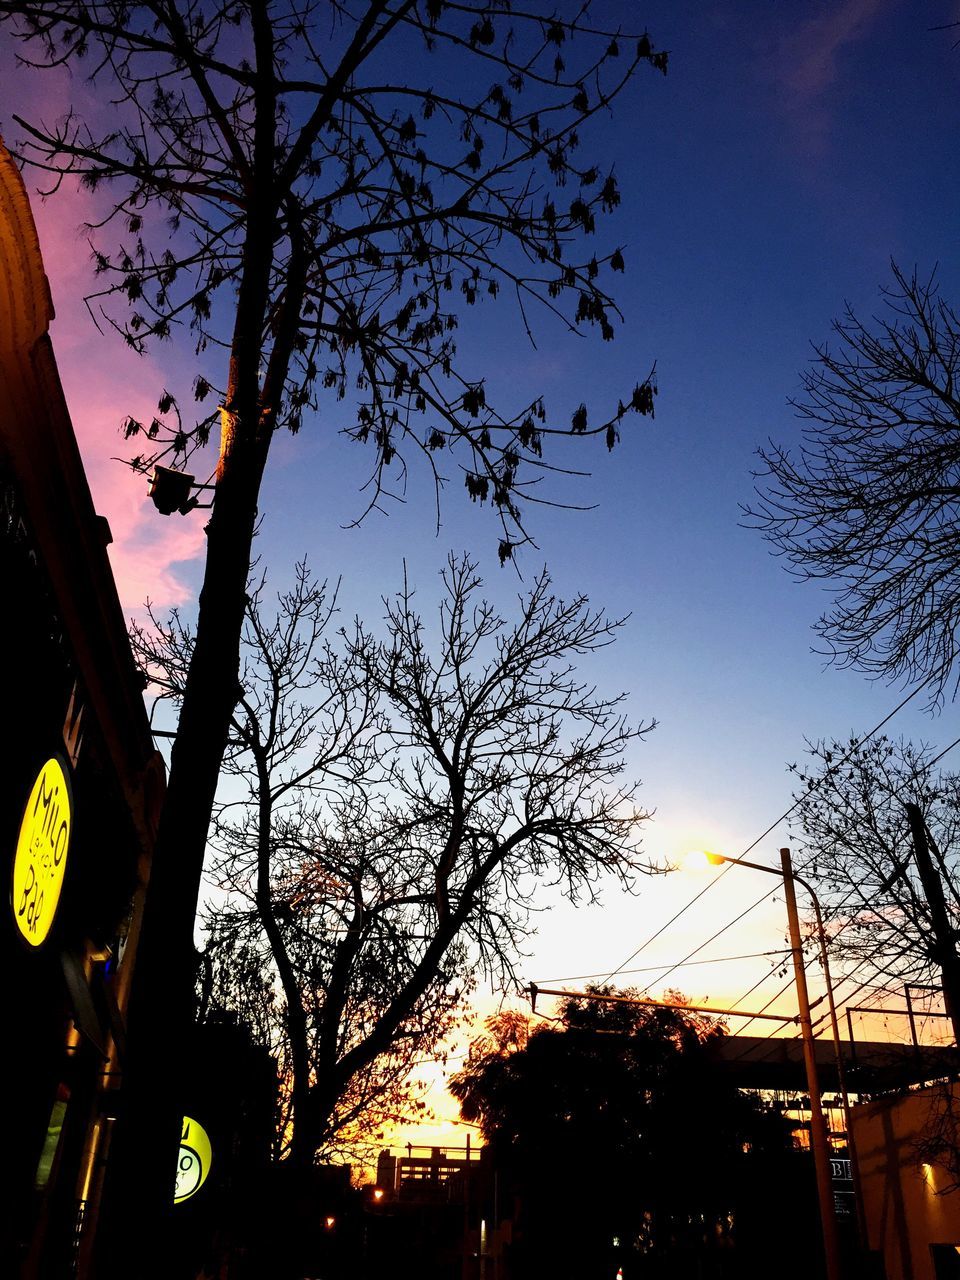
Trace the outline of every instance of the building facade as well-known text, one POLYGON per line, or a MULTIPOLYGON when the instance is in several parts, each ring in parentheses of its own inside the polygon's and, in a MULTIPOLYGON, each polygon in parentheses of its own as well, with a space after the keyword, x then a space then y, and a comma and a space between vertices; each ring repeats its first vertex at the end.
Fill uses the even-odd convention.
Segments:
POLYGON ((0 741, 0 855, 7 887, 0 910, 0 943, 7 989, 8 1064, 13 1068, 7 1163, 11 1181, 0 1230, 0 1275, 63 1278, 87 1275, 102 1170, 122 1081, 125 1007, 134 965, 138 925, 164 786, 163 762, 155 749, 107 553, 109 526, 95 511, 61 386, 49 333, 54 311, 26 191, 14 161, 0 141, 0 609, 0 675, 5 713, 0 741))

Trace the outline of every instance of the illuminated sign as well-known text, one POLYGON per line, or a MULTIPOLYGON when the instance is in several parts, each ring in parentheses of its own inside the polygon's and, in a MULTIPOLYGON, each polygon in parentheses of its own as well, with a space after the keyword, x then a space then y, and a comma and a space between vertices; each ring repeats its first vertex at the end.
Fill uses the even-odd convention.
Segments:
POLYGON ((43 766, 32 788, 21 823, 13 868, 12 907, 18 929, 30 946, 39 947, 48 935, 54 920, 64 879, 72 825, 72 796, 68 772, 57 757, 50 757, 43 766))
POLYGON ((190 1117, 183 1117, 180 1146, 178 1154, 174 1203, 180 1203, 190 1198, 197 1193, 209 1174, 212 1157, 212 1150, 209 1138, 202 1126, 190 1117))

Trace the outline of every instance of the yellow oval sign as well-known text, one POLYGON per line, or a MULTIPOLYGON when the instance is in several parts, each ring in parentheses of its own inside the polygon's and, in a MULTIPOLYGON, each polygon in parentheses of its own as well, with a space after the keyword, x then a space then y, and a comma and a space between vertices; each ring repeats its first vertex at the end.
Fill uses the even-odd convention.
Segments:
POLYGON ((212 1159, 212 1149, 208 1135, 201 1125, 190 1117, 184 1116, 182 1124, 182 1131, 177 1166, 174 1203, 181 1203, 196 1194, 208 1176, 212 1159))
POLYGON ((32 788, 21 823, 13 868, 12 907, 18 929, 30 946, 39 947, 47 937, 54 920, 63 884, 72 827, 72 796, 68 774, 57 757, 50 757, 43 766, 32 788))

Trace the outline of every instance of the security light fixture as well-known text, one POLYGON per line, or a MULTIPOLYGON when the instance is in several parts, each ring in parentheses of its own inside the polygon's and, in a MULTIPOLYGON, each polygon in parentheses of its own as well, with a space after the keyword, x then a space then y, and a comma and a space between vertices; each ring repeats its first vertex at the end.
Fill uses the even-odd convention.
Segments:
POLYGON ((216 486, 211 483, 197 483, 193 475, 173 468, 168 468, 155 464, 148 493, 158 511, 162 514, 169 515, 176 511, 184 515, 197 508, 209 509, 214 503, 200 501, 198 496, 191 496, 191 491, 213 490, 216 486))
POLYGON ((148 493, 154 505, 161 514, 170 515, 176 510, 185 515, 196 504, 190 500, 190 493, 195 481, 194 475, 171 468, 155 465, 150 481, 148 493))

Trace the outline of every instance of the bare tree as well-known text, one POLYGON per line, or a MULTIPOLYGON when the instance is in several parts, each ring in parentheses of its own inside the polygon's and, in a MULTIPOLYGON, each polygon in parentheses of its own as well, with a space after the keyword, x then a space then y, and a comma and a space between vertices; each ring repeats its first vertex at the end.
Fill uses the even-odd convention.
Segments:
MULTIPOLYGON (((943 993, 940 1029, 948 1034, 956 1027, 957 939, 960 934, 960 776, 937 769, 937 758, 928 747, 883 738, 867 744, 823 742, 810 746, 811 764, 791 767, 803 787, 798 814, 804 843, 796 862, 805 875, 816 876, 831 951, 839 957, 862 993, 857 1002, 883 1010, 889 996, 902 1008, 905 983, 943 993), (946 918, 941 925, 918 866, 906 804, 917 805, 946 918)), ((938 1081, 918 1095, 919 1119, 914 1136, 907 1144, 917 1162, 939 1166, 949 1177, 943 1193, 960 1185, 960 1113, 955 1080, 938 1081)), ((913 991, 919 1020, 930 1007, 913 991)))
MULTIPOLYGON (((137 980, 130 999, 124 1109, 112 1145, 107 1197, 118 1196, 111 1219, 131 1243, 108 1251, 125 1276, 142 1238, 167 1239, 160 1225, 179 1126, 177 1049, 192 987, 192 930, 209 819, 238 690, 239 643, 261 482, 276 431, 298 429, 326 399, 352 402, 345 434, 372 447, 372 502, 402 486, 407 455, 422 456, 439 486, 457 470, 472 500, 490 502, 500 521, 503 559, 526 539, 523 503, 543 500, 534 485, 557 464, 544 456, 550 436, 599 434, 612 448, 627 413, 652 414, 655 387, 648 376, 599 413, 580 405, 561 423, 536 395, 501 409, 487 403, 484 379, 456 367, 457 310, 508 293, 529 319, 533 303, 561 318, 573 332, 592 327, 611 339, 618 314, 604 282, 625 265, 621 250, 575 253, 574 244, 620 201, 616 179, 578 151, 594 117, 603 117, 641 64, 665 71, 667 58, 648 39, 593 25, 584 4, 563 15, 541 2, 522 7, 491 0, 152 0, 148 3, 0 0, 0 20, 34 66, 85 70, 109 106, 97 120, 70 112, 55 124, 21 121, 20 158, 49 175, 52 189, 70 178, 109 192, 108 212, 91 234, 102 290, 91 305, 137 349, 184 334, 197 353, 196 399, 219 399, 220 408, 197 419, 165 388, 150 424, 128 419, 124 429, 142 447, 134 466, 181 468, 219 421, 203 587, 138 951, 137 980)), ((190 507, 189 484, 155 469, 158 503, 190 507)))
MULTIPOLYGON (((591 897, 601 873, 613 874, 626 888, 640 869, 638 826, 646 816, 635 807, 635 786, 623 784, 623 754, 653 726, 629 727, 622 715, 623 696, 604 698, 576 674, 575 661, 612 643, 621 623, 591 609, 583 596, 566 603, 553 595, 545 572, 521 600, 517 621, 507 621, 484 599, 475 566, 468 558, 448 558, 439 612, 424 620, 408 584, 385 604, 386 638, 378 641, 360 622, 324 641, 331 602, 301 564, 293 591, 280 598, 278 616, 269 620, 257 592, 248 607, 242 683, 226 765, 248 794, 221 807, 214 830, 215 877, 229 904, 212 912, 218 946, 249 949, 274 971, 282 997, 283 1037, 290 1065, 291 1155, 302 1163, 358 1119, 380 1093, 395 1107, 397 1088, 415 1056, 437 1049, 476 974, 508 980, 529 930, 531 895, 537 883, 562 884, 570 898, 591 897)), ((138 633, 138 650, 165 695, 180 700, 194 636, 175 617, 155 634, 138 633)))
POLYGON ((833 327, 838 345, 816 347, 813 366, 803 377, 805 396, 792 403, 806 422, 798 455, 774 445, 760 453, 767 470, 758 474, 758 503, 745 514, 801 579, 825 579, 838 595, 816 627, 834 661, 886 677, 930 682, 935 701, 955 677, 960 602, 960 318, 939 295, 934 277, 908 276, 893 263, 893 285, 883 291, 884 313, 867 324, 849 308, 833 327))
MULTIPOLYGON (((298 909, 308 900, 287 880, 275 890, 275 909, 285 941, 282 957, 299 983, 295 1000, 289 1005, 257 907, 241 893, 203 913, 205 944, 199 956, 198 1020, 201 1024, 225 1022, 248 1029, 252 1042, 267 1049, 276 1064, 278 1089, 272 1159, 302 1166, 314 1158, 303 1116, 312 1072, 312 1045, 318 1036, 315 1023, 322 993, 313 985, 322 971, 328 939, 312 930, 311 917, 298 909)), ((443 992, 438 988, 437 1008, 431 1017, 423 1001, 423 1024, 414 1035, 414 1019, 410 1019, 406 1038, 398 1037, 389 1050, 356 1073, 343 1090, 317 1149, 326 1162, 372 1163, 382 1147, 387 1126, 421 1122, 432 1117, 424 1068, 446 1062, 452 1037, 466 1020, 450 995, 467 993, 466 985, 443 992)), ((302 868, 296 869, 301 881, 306 877, 302 868)))
POLYGON ((931 750, 883 737, 851 750, 853 743, 823 742, 810 746, 811 764, 791 767, 803 788, 799 795, 798 821, 803 841, 797 868, 816 878, 832 950, 866 982, 895 990, 907 982, 939 984, 943 960, 927 899, 916 867, 905 803, 916 803, 924 814, 954 925, 960 923, 960 878, 956 862, 960 835, 960 777, 936 770, 931 750))

